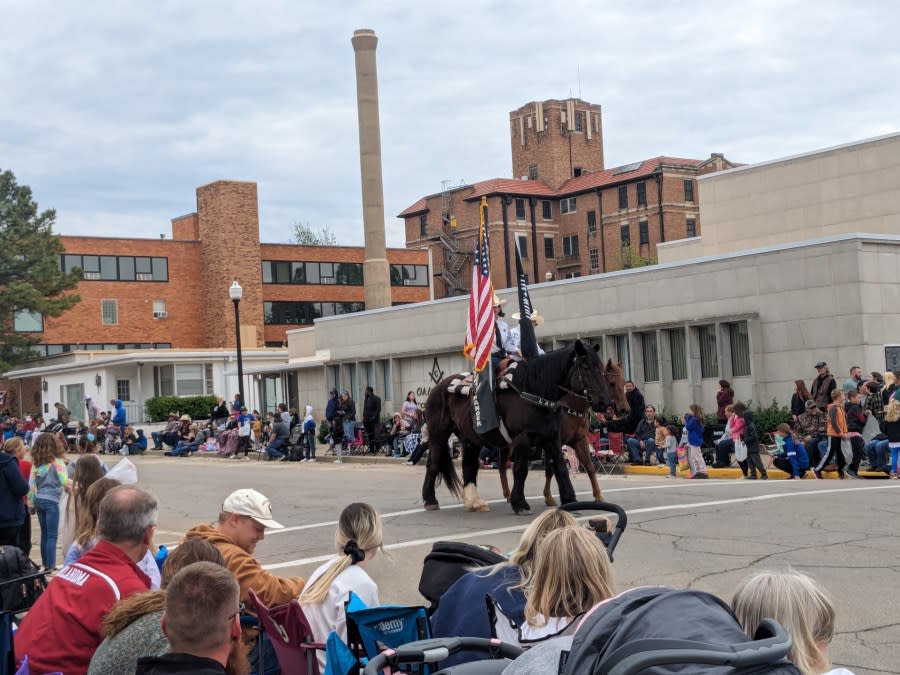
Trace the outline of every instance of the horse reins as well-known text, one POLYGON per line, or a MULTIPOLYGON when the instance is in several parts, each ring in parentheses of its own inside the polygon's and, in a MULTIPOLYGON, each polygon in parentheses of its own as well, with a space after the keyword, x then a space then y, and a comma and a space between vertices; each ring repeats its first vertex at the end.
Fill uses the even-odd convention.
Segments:
MULTIPOLYGON (((519 397, 530 404, 547 409, 551 411, 561 411, 568 415, 578 418, 583 418, 588 414, 584 411, 579 411, 564 404, 558 401, 554 401, 528 392, 521 391, 510 381, 507 382, 508 387, 518 394, 519 397)), ((583 387, 583 394, 579 394, 560 385, 557 385, 560 390, 573 395, 589 404, 593 401, 588 389, 584 385, 583 377, 578 366, 578 357, 576 354, 573 358, 573 366, 578 376, 579 381, 583 387)))

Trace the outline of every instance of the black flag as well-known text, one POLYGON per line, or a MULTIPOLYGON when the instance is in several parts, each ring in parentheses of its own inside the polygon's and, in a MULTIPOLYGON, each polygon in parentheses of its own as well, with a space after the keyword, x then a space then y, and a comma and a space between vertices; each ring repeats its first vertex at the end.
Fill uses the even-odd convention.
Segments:
POLYGON ((516 240, 516 263, 519 309, 520 350, 523 358, 528 359, 539 355, 538 346, 533 324, 531 318, 533 310, 528 290, 528 282, 523 267, 518 242, 516 240))

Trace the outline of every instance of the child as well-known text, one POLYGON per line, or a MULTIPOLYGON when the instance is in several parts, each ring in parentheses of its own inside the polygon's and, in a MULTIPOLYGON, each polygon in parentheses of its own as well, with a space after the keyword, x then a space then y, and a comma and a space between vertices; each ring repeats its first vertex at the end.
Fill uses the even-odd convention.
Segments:
POLYGON ((32 469, 29 481, 28 506, 37 515, 41 531, 40 544, 42 563, 45 570, 54 570, 56 566, 56 551, 58 535, 60 511, 60 501, 63 490, 69 491, 69 479, 65 463, 58 456, 59 448, 54 434, 42 434, 35 442, 32 452, 32 469))
POLYGON ((317 429, 315 421, 312 414, 313 408, 311 405, 305 405, 305 416, 303 420, 303 429, 305 441, 305 457, 300 462, 316 462, 316 433, 317 429))
POLYGON ((783 447, 783 454, 773 460, 773 464, 779 469, 790 474, 792 479, 798 480, 803 478, 810 465, 808 456, 804 444, 794 439, 789 426, 785 423, 780 423, 775 432, 776 443, 783 447))
POLYGON ((746 424, 743 415, 746 411, 746 407, 742 402, 738 401, 733 406, 733 414, 730 420, 731 426, 731 437, 735 447, 735 457, 745 479, 748 475, 748 466, 746 444, 743 437, 746 424))
MULTIPOLYGON (((364 569, 382 546, 382 525, 380 517, 373 507, 364 503, 352 503, 343 510, 340 516, 336 536, 338 555, 322 565, 311 575, 298 599, 310 625, 315 642, 324 643, 330 632, 335 631, 346 643, 347 635, 345 604, 352 590, 368 607, 379 605, 378 587, 364 569)), ((320 672, 325 672, 325 651, 316 650, 320 672)))
POLYGON ((762 480, 768 480, 768 475, 760 455, 760 436, 758 428, 753 420, 753 413, 749 410, 745 410, 742 415, 744 422, 744 429, 742 437, 747 449, 747 459, 749 475, 745 476, 745 479, 752 480, 757 480, 757 470, 762 480))
POLYGON ((688 435, 688 457, 692 479, 708 479, 707 468, 702 455, 701 448, 703 441, 703 434, 702 411, 696 403, 689 406, 689 412, 684 415, 684 425, 688 435))
POLYGON ((890 453, 890 479, 898 479, 898 456, 900 456, 900 400, 892 398, 888 404, 884 419, 884 431, 888 438, 890 453))
POLYGON ((657 415, 655 418, 655 432, 654 441, 656 449, 656 456, 658 464, 661 465, 666 461, 666 456, 665 445, 667 433, 667 422, 664 417, 657 415))
POLYGON ((678 428, 674 425, 670 425, 665 428, 664 448, 666 453, 666 459, 669 469, 669 478, 676 478, 677 474, 676 470, 677 466, 677 450, 678 440, 677 442, 678 428))

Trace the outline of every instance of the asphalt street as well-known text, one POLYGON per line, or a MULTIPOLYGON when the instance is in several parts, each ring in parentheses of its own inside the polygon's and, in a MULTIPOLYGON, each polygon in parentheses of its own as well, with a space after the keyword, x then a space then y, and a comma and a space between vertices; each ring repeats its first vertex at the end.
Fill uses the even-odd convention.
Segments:
MULTIPOLYGON (((703 589, 729 600, 738 581, 751 570, 794 568, 811 574, 831 592, 838 610, 837 633, 831 650, 833 661, 858 673, 900 673, 900 539, 895 535, 900 517, 900 483, 893 481, 818 481, 665 480, 632 476, 603 478, 604 498, 625 508, 630 522, 616 552, 614 567, 616 590, 652 583, 703 589)), ((397 463, 335 465, 329 461, 297 464, 194 458, 137 457, 140 483, 156 494, 161 504, 156 544, 177 542, 191 525, 215 520, 224 497, 235 488, 254 487, 271 498, 276 519, 287 527, 269 533, 257 549, 257 558, 277 574, 305 576, 333 553, 336 519, 342 507, 353 501, 369 501, 384 518, 385 550, 369 567, 384 602, 423 603, 417 589, 424 558, 434 541, 452 539, 495 545, 505 551, 512 549, 531 518, 514 515, 502 497, 495 472, 481 473, 481 495, 492 503, 490 513, 466 513, 441 485, 438 489, 441 511, 423 511, 420 496, 424 468, 397 463)), ((544 478, 533 471, 526 492, 535 515, 545 508, 540 494, 544 478)), ((582 475, 574 480, 580 498, 590 499, 588 480, 582 475)))

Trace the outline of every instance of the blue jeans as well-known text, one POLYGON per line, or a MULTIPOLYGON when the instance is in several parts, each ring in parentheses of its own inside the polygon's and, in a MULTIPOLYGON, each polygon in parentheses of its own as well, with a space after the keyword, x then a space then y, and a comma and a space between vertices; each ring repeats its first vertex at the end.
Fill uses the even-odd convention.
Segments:
POLYGON ((730 438, 721 438, 716 445, 715 454, 715 464, 721 467, 731 467, 730 455, 734 450, 734 441, 730 438))
POLYGON ((45 568, 54 568, 56 564, 56 553, 59 523, 59 502, 47 499, 36 498, 34 504, 41 531, 40 542, 40 548, 42 563, 45 568))
MULTIPOLYGON (((643 453, 640 446, 641 440, 636 438, 627 438, 626 443, 629 453, 630 461, 633 462, 643 459, 642 454, 646 457, 646 462, 649 463, 651 456, 656 453, 657 449, 655 444, 654 439, 645 439, 644 444, 643 453)), ((660 459, 659 454, 656 458, 660 459)))
POLYGON ((197 443, 179 442, 177 446, 171 451, 171 456, 182 456, 190 452, 196 452, 200 446, 197 443))
POLYGON ((888 465, 889 443, 888 439, 880 440, 873 439, 867 442, 864 447, 865 453, 869 462, 870 469, 877 471, 888 465))
POLYGON ((285 454, 279 450, 284 446, 284 442, 282 440, 276 439, 266 448, 266 450, 269 460, 275 460, 283 458, 285 454))
POLYGON ((673 477, 677 476, 677 452, 669 452, 666 456, 666 460, 668 465, 669 471, 669 475, 673 477))
POLYGON ((355 440, 356 434, 356 421, 346 421, 343 423, 344 441, 345 445, 348 445, 355 440))

